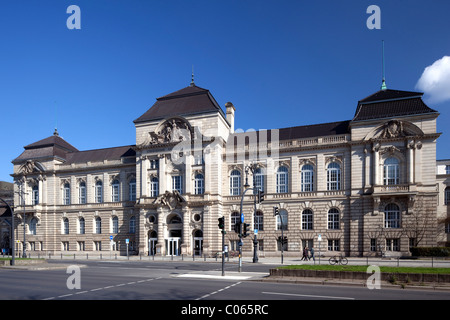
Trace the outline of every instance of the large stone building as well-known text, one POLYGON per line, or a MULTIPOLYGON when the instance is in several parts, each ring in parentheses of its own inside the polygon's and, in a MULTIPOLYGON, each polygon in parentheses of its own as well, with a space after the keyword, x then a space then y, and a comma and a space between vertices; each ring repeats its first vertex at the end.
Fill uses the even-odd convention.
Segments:
MULTIPOLYGON (((304 246, 319 248, 318 235, 322 235, 321 252, 327 254, 343 253, 347 255, 407 254, 411 245, 431 246, 448 241, 447 235, 438 231, 445 228, 448 235, 448 213, 441 212, 438 220, 439 190, 437 186, 436 163, 436 120, 439 114, 424 104, 421 93, 383 89, 359 101, 353 120, 251 132, 234 131, 235 106, 226 102, 224 111, 209 92, 192 83, 188 87, 158 98, 152 107, 135 121, 136 145, 81 151, 62 139, 58 133, 24 147, 24 152, 13 161, 16 211, 18 218, 17 239, 22 239, 25 221, 27 250, 50 252, 125 252, 127 247, 134 253, 163 255, 194 254, 212 255, 221 250, 221 236, 217 218, 225 216, 226 242, 230 250, 237 250, 239 239, 233 226, 240 221, 240 206, 245 183, 265 191, 265 200, 255 205, 253 192, 246 192, 243 198, 243 212, 250 229, 258 229, 259 254, 274 255, 281 249, 281 228, 287 240, 283 245, 287 254, 299 255, 304 246), (279 207, 279 215, 274 217, 274 207, 279 207)), ((252 250, 252 235, 244 240, 243 251, 252 250)), ((448 174, 440 180, 442 185, 449 184, 448 174)))

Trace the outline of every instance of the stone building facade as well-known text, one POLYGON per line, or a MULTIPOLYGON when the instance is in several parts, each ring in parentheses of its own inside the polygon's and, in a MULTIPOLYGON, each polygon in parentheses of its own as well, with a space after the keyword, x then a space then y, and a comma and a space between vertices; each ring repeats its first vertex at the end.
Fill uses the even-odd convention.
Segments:
MULTIPOLYGON (((438 219, 439 194, 436 171, 436 120, 439 114, 424 104, 421 93, 383 89, 359 101, 352 120, 278 129, 244 132, 234 129, 235 107, 229 101, 223 110, 209 91, 192 84, 188 87, 158 98, 153 106, 134 122, 136 130, 136 145, 80 151, 60 137, 58 133, 24 147, 24 152, 13 161, 16 211, 18 223, 25 223, 27 250, 78 253, 86 251, 125 253, 127 248, 133 253, 164 255, 213 255, 222 250, 218 218, 225 217, 226 242, 230 250, 237 250, 240 237, 232 230, 241 218, 241 203, 245 221, 252 230, 257 229, 258 247, 260 255, 278 255, 282 245, 286 254, 299 255, 304 246, 314 247, 327 255, 341 253, 354 256, 388 254, 395 255, 408 254, 410 246, 434 246, 444 238, 438 234, 443 222, 438 219), (264 201, 256 204, 251 191, 242 196, 246 184, 265 192, 264 201), (274 207, 278 207, 280 215, 274 216, 274 207), (287 241, 281 242, 281 228, 287 241)), ((252 250, 252 235, 243 241, 243 252, 252 250)), ((17 239, 22 239, 23 226, 17 229, 17 239)))

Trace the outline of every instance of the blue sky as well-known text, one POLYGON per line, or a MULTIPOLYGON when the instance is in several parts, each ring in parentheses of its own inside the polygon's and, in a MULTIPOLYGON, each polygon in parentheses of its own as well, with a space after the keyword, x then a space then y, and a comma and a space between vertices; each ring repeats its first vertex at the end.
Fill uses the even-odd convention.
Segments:
POLYGON ((437 159, 450 159, 450 96, 450 59, 443 59, 450 55, 450 2, 446 0, 421 1, 341 0, 312 1, 234 0, 85 0, 3 0, 0 9, 0 102, 2 125, 2 150, 0 154, 0 180, 11 181, 12 160, 22 152, 24 146, 52 135, 56 125, 61 136, 80 150, 85 150, 135 144, 134 120, 150 108, 156 98, 190 85, 192 64, 196 85, 210 90, 221 106, 230 100, 236 107, 236 129, 268 129, 352 119, 359 100, 379 90, 381 83, 381 42, 385 40, 386 78, 388 88, 394 89, 425 92, 424 100, 430 107, 439 111, 438 130, 444 134, 438 139, 437 159), (70 5, 78 5, 81 10, 81 30, 69 30, 65 24, 70 15, 66 11, 70 5), (365 12, 370 5, 378 5, 381 10, 381 29, 368 30, 366 22, 371 15, 365 12))

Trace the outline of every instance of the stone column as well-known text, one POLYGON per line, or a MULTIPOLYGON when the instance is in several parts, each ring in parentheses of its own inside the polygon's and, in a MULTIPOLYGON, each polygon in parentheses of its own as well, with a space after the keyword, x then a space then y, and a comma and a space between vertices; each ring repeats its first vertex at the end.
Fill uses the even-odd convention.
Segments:
POLYGON ((147 169, 148 157, 146 156, 141 156, 141 197, 146 197, 147 195, 147 175, 148 167, 147 169))
POLYGON ((157 210, 157 237, 156 254, 159 255, 165 255, 165 243, 164 228, 166 224, 165 225, 164 213, 162 207, 158 207, 157 210))
POLYGON ((146 212, 144 209, 140 209, 139 214, 139 222, 138 220, 139 226, 139 253, 146 254, 148 253, 148 242, 145 225, 146 218, 145 217, 146 212))
POLYGON ((190 211, 188 207, 184 205, 182 209, 183 219, 182 239, 181 252, 183 254, 191 254, 191 249, 190 251, 191 245, 191 238, 190 217, 190 211))
POLYGON ((380 175, 379 170, 380 172, 379 165, 379 150, 380 146, 379 143, 374 143, 372 150, 373 152, 374 173, 373 180, 373 185, 379 185, 380 183, 380 175))

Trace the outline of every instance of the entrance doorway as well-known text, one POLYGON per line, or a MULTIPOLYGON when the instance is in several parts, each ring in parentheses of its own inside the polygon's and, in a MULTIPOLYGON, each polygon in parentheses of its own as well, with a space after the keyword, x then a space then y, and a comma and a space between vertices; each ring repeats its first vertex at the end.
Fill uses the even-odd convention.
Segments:
POLYGON ((193 249, 194 255, 200 256, 202 255, 203 247, 203 234, 201 230, 196 230, 194 233, 194 238, 193 249))
POLYGON ((156 255, 157 234, 156 232, 157 231, 151 231, 149 234, 148 244, 149 252, 149 256, 153 256, 156 255))
POLYGON ((166 249, 167 255, 172 256, 172 255, 176 256, 180 255, 180 250, 181 238, 177 237, 171 237, 167 239, 166 240, 166 249))

